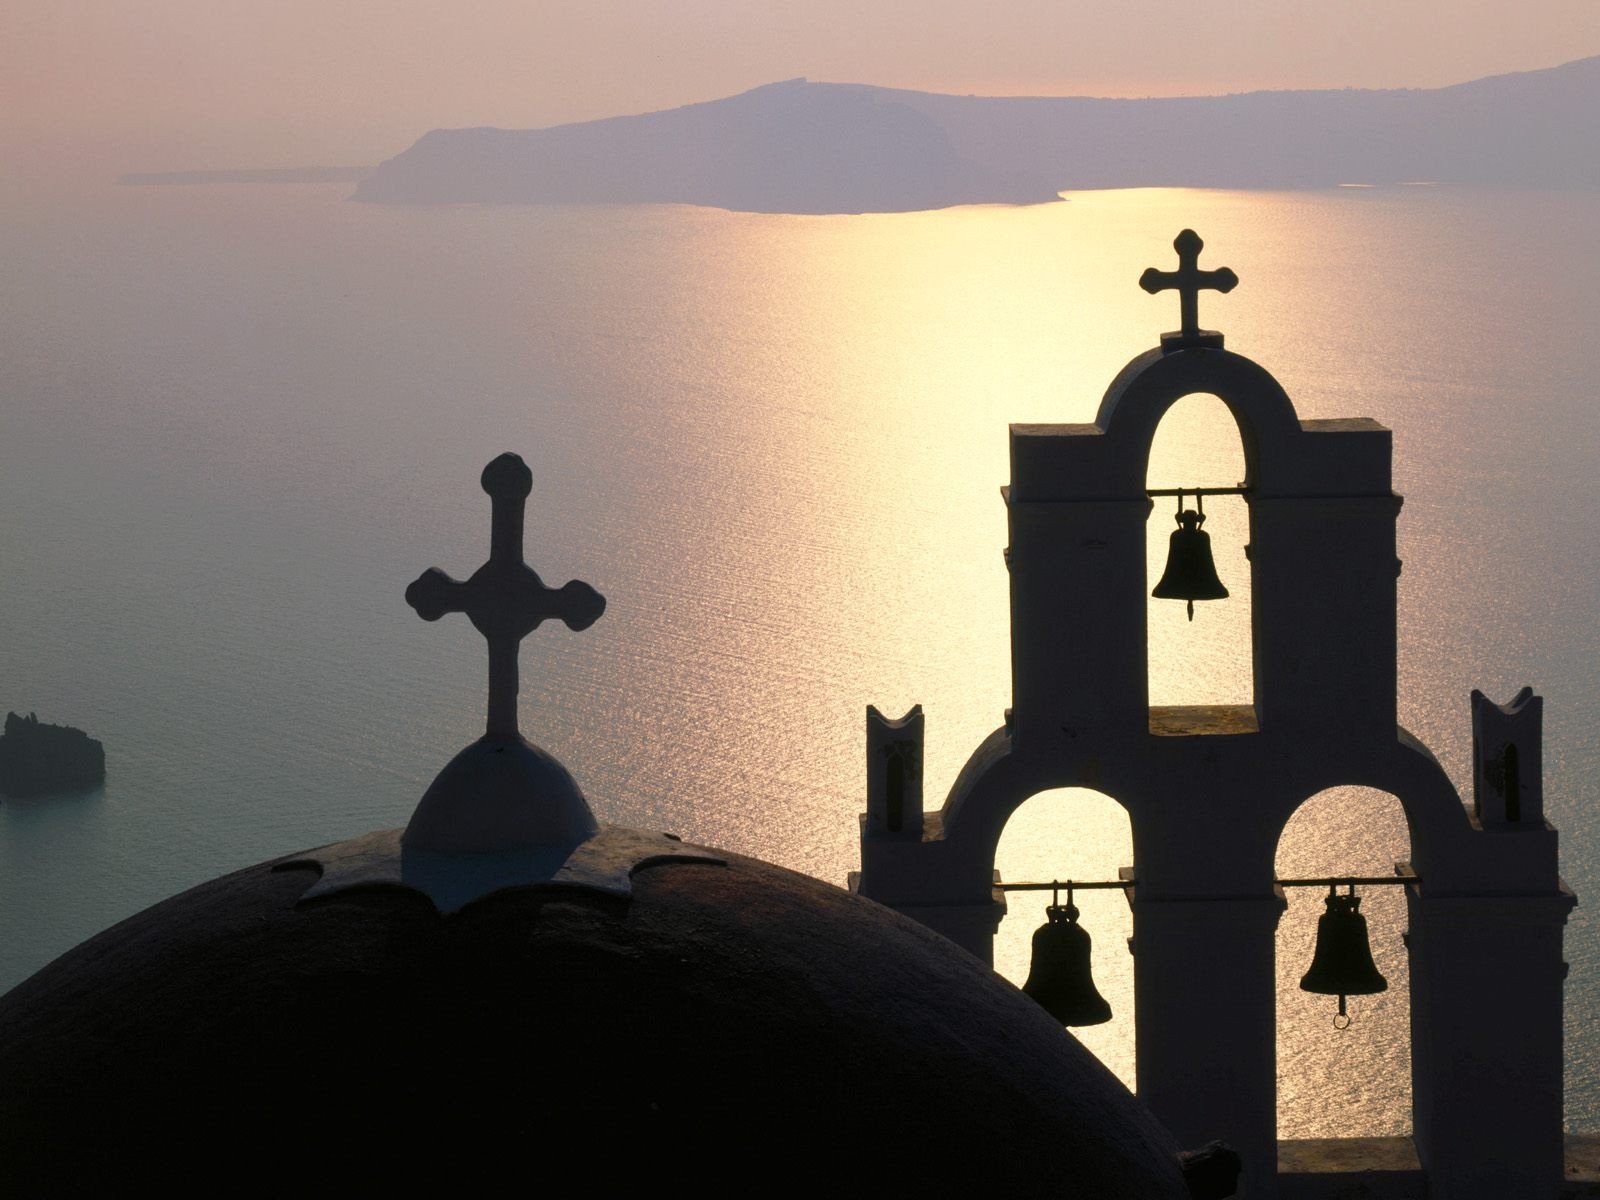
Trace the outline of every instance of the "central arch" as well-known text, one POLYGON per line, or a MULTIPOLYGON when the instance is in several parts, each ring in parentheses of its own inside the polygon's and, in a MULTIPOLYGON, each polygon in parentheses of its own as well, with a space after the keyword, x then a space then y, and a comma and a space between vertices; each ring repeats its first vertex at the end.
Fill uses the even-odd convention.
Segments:
MULTIPOLYGON (((1254 705, 1252 594, 1247 548, 1250 542, 1250 511, 1244 497, 1230 495, 1196 499, 1191 497, 1154 496, 1146 531, 1146 615, 1148 698, 1153 707, 1188 705, 1254 705), (1224 601, 1199 603, 1190 619, 1182 602, 1149 595, 1165 570, 1179 507, 1201 511, 1217 575, 1230 594, 1224 601)), ((1248 475, 1241 434, 1231 410, 1214 394, 1195 392, 1178 399, 1165 412, 1150 443, 1145 481, 1148 488, 1167 490, 1176 487, 1233 488, 1248 475)))

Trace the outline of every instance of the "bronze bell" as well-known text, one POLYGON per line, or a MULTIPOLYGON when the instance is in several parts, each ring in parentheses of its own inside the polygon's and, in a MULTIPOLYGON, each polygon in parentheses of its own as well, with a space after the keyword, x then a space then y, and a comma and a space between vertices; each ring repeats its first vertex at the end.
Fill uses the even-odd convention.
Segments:
POLYGON ((1107 1022, 1113 1016, 1109 1005, 1096 989, 1090 971, 1091 937, 1077 922, 1080 910, 1071 901, 1070 886, 1067 905, 1052 904, 1047 907, 1047 922, 1033 934, 1030 974, 1022 990, 1065 1026, 1087 1026, 1107 1022))
POLYGON ((1197 509, 1184 510, 1180 491, 1177 519, 1179 527, 1170 534, 1168 559, 1163 575, 1151 593, 1154 598, 1187 600, 1188 619, 1193 621, 1194 601, 1227 598, 1230 594, 1217 575, 1212 555, 1209 535, 1201 527, 1205 520, 1202 500, 1197 495, 1197 509))
POLYGON ((1387 980, 1378 970, 1372 957, 1366 920, 1358 911, 1360 902, 1351 885, 1347 895, 1339 896, 1331 884, 1329 894, 1325 899, 1326 911, 1320 916, 1313 961, 1300 983, 1301 989, 1313 993, 1339 996, 1339 1005, 1335 1025, 1343 1029, 1349 1022, 1346 1007, 1346 996, 1376 994, 1387 990, 1387 980))

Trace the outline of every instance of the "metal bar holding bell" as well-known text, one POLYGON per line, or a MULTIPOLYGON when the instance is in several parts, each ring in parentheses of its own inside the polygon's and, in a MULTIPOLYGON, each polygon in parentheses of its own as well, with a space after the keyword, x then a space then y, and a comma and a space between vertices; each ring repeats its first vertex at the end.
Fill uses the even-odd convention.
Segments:
MULTIPOLYGON (((1280 887, 1295 887, 1386 886, 1420 884, 1423 880, 1417 875, 1375 877, 1363 876, 1347 876, 1316 878, 1277 879, 1273 882, 1280 887)), ((1125 889, 1136 886, 1137 880, 1089 881, 1065 880, 1046 882, 1031 881, 995 884, 993 889, 1001 891, 1043 891, 1069 887, 1074 890, 1125 889)))

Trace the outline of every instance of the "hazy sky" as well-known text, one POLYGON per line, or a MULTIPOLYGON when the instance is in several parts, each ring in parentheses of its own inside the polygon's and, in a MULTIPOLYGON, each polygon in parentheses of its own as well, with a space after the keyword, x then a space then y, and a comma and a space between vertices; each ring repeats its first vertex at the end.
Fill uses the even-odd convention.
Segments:
POLYGON ((1434 86, 1600 54, 1600 0, 890 0, 206 0, 0 0, 0 150, 24 166, 46 148, 54 166, 109 170, 372 162, 397 152, 429 127, 476 125, 527 127, 672 106, 794 76, 960 92, 1111 95, 1194 94, 1281 87, 1434 86))

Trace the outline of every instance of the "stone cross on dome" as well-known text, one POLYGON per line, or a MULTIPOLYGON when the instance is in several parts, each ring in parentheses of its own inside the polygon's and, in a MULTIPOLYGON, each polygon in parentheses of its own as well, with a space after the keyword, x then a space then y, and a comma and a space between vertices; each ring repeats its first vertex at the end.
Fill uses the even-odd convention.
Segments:
POLYGON ((1161 343, 1164 350, 1223 346, 1223 335, 1217 331, 1200 330, 1198 322, 1198 291, 1209 288, 1226 294, 1239 283, 1236 273, 1227 267, 1204 271, 1198 269, 1197 260, 1204 243, 1192 229, 1184 229, 1172 243, 1179 256, 1179 268, 1171 273, 1148 267, 1140 277, 1139 285, 1152 296, 1164 290, 1178 290, 1180 299, 1181 330, 1162 334, 1161 343))
POLYGON ((519 646, 522 639, 547 619, 558 618, 575 632, 588 628, 604 613, 605 599, 588 584, 573 580, 559 589, 549 589, 523 559, 524 502, 531 491, 532 473, 518 454, 503 453, 486 465, 480 483, 492 502, 491 547, 489 559, 465 582, 457 581, 438 568, 429 568, 406 589, 405 600, 424 620, 435 621, 447 613, 463 612, 489 643, 487 734, 491 737, 518 737, 519 646))
POLYGON ((521 639, 548 619, 560 619, 576 632, 593 624, 605 611, 606 600, 590 585, 575 581, 549 589, 523 559, 524 506, 532 485, 532 474, 519 456, 505 452, 482 471, 481 484, 493 503, 490 558, 467 581, 456 581, 437 568, 430 568, 406 588, 405 600, 427 621, 460 611, 489 642, 489 691, 487 732, 455 755, 427 787, 404 830, 383 830, 313 851, 303 861, 318 865, 321 875, 305 896, 318 897, 370 886, 401 886, 426 895, 440 912, 450 913, 486 895, 509 888, 552 886, 598 890, 621 898, 630 895, 632 872, 643 864, 666 861, 725 861, 709 851, 686 845, 669 835, 600 824, 574 777, 554 755, 520 736, 517 717, 518 655, 521 639))

